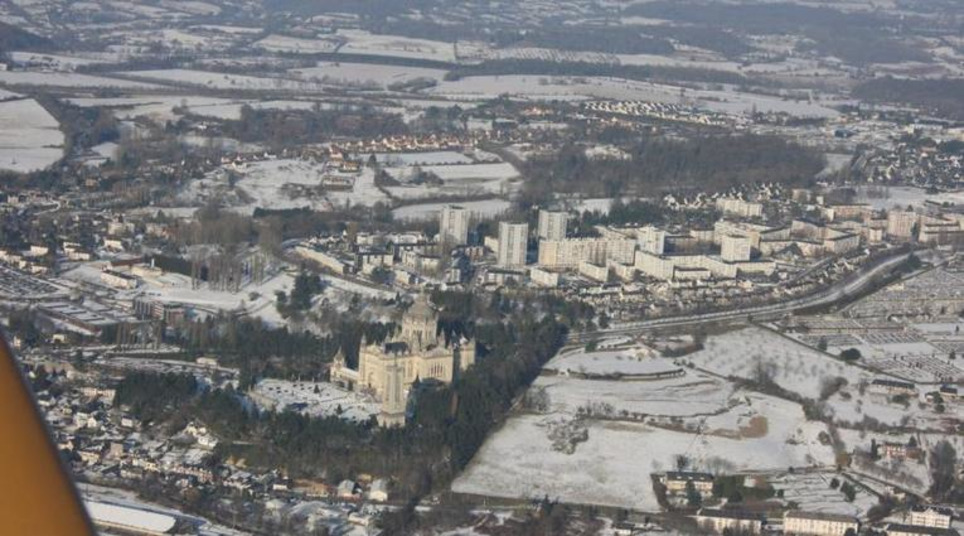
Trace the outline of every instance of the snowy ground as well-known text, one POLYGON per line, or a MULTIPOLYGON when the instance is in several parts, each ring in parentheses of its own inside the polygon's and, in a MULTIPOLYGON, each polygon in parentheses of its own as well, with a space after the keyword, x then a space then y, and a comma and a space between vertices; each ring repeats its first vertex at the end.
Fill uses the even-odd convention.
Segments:
POLYGON ((105 88, 128 89, 156 89, 158 86, 152 84, 99 76, 72 73, 50 72, 16 71, 0 71, 0 84, 12 86, 64 87, 75 88, 105 88))
POLYGON ((425 165, 417 166, 422 172, 431 173, 439 177, 443 182, 442 186, 416 185, 409 183, 417 171, 416 166, 406 166, 386 168, 386 172, 404 185, 386 188, 393 196, 408 199, 445 195, 462 196, 507 195, 516 189, 520 173, 510 164, 503 161, 493 163, 480 163, 445 165, 425 165))
MULTIPOLYGON (((381 165, 391 167, 438 165, 453 164, 470 164, 475 161, 462 153, 454 151, 432 151, 428 152, 402 153, 375 153, 375 157, 381 165)), ((355 155, 356 158, 366 158, 370 155, 355 155)))
POLYGON ((876 209, 892 209, 896 207, 904 208, 908 206, 923 206, 926 201, 958 203, 964 202, 964 192, 950 192, 935 194, 929 194, 922 188, 900 186, 884 187, 883 197, 870 197, 867 188, 858 189, 857 202, 870 204, 876 209))
POLYGON ((357 392, 349 391, 326 382, 292 381, 266 379, 259 382, 249 394, 258 404, 278 411, 289 410, 317 417, 338 416, 359 422, 366 421, 379 412, 379 405, 372 398, 357 392))
MULTIPOLYGON (((334 206, 343 206, 347 204, 371 206, 378 202, 388 202, 388 197, 374 185, 374 171, 365 167, 359 174, 345 175, 312 161, 297 159, 276 159, 252 163, 240 171, 241 177, 236 186, 250 201, 246 203, 248 209, 253 210, 258 207, 277 209, 298 208, 308 206, 316 210, 329 210, 334 206), (325 175, 347 176, 355 180, 351 191, 321 191, 320 186, 325 175)), ((215 180, 223 187, 223 181, 215 180)))
POLYGON ((186 69, 169 69, 165 70, 132 71, 118 74, 168 85, 199 87, 214 89, 244 90, 255 91, 279 91, 309 93, 319 93, 324 91, 324 87, 317 83, 280 78, 250 76, 186 69))
MULTIPOLYGON (((396 219, 409 221, 436 218, 443 207, 453 203, 443 202, 427 203, 408 205, 394 209, 392 213, 396 219)), ((459 206, 465 207, 478 217, 485 218, 495 218, 511 208, 511 202, 501 199, 492 199, 488 200, 457 202, 459 206)))
POLYGON ((594 406, 596 411, 620 418, 640 419, 651 416, 692 416, 709 414, 727 408, 733 389, 729 383, 702 374, 690 372, 684 376, 662 380, 638 381, 597 380, 581 379, 562 376, 540 376, 533 384, 534 389, 545 389, 552 412, 575 414, 579 409, 594 406))
POLYGON ((656 357, 654 351, 645 347, 630 347, 618 350, 588 352, 583 349, 575 349, 561 353, 552 359, 544 368, 565 373, 567 371, 589 374, 601 375, 606 374, 652 374, 674 370, 679 368, 671 360, 656 357))
POLYGON ((309 54, 334 52, 337 49, 338 43, 335 39, 310 39, 293 37, 273 34, 258 41, 253 45, 262 49, 273 52, 305 53, 309 54))
POLYGON ((695 461, 695 468, 712 467, 729 470, 745 469, 760 470, 800 467, 812 464, 829 465, 833 463, 833 451, 816 440, 822 425, 806 422, 799 407, 791 403, 751 394, 755 408, 768 417, 769 427, 762 437, 734 438, 666 429, 638 423, 587 420, 588 440, 578 445, 573 455, 554 450, 547 436, 547 428, 559 416, 516 415, 486 442, 467 469, 452 485, 456 492, 515 498, 538 498, 546 496, 566 502, 605 505, 648 511, 659 510, 650 477, 651 473, 673 469, 675 455, 685 454, 695 461))
POLYGON ((775 382, 782 387, 808 398, 819 399, 822 382, 838 377, 844 377, 851 385, 873 378, 869 373, 808 347, 762 328, 752 327, 711 337, 706 342, 703 350, 687 356, 685 360, 715 374, 752 379, 761 364, 770 371, 775 382))
POLYGON ((339 50, 340 53, 351 54, 364 54, 433 60, 447 62, 455 62, 454 44, 450 43, 390 35, 380 35, 361 30, 340 29, 337 35, 347 41, 339 50))
MULTIPOLYGON (((245 311, 254 316, 259 316, 266 322, 273 325, 279 325, 284 323, 275 306, 275 292, 291 290, 293 283, 293 276, 284 272, 270 275, 262 282, 249 281, 237 292, 232 292, 212 289, 208 284, 203 283, 200 288, 192 288, 190 278, 172 271, 157 277, 142 278, 142 285, 136 289, 121 292, 119 296, 132 298, 139 295, 161 302, 182 304, 194 307, 202 311, 214 313, 221 311, 245 311)), ((88 263, 79 266, 63 274, 64 279, 101 286, 100 271, 103 265, 99 263, 88 263)))
POLYGON ((650 511, 658 510, 650 474, 673 469, 676 455, 684 455, 692 461, 691 469, 715 473, 737 471, 785 471, 788 467, 833 466, 834 451, 818 439, 827 427, 819 421, 807 421, 800 404, 761 394, 739 390, 729 381, 686 366, 690 356, 674 360, 654 356, 651 349, 622 340, 624 347, 591 353, 576 347, 562 352, 546 365, 546 372, 535 381, 524 406, 488 439, 466 470, 452 485, 455 492, 525 499, 547 496, 566 502, 596 504, 650 511), (580 422, 588 431, 588 440, 577 444, 571 455, 554 446, 549 434, 568 422, 580 422), (659 379, 583 379, 576 372, 640 374, 683 369, 681 375, 659 379))
POLYGON ((470 98, 474 99, 493 98, 503 94, 533 100, 575 100, 600 99, 639 100, 652 102, 681 104, 686 100, 710 111, 735 115, 747 114, 755 110, 762 112, 783 112, 802 117, 833 117, 839 114, 830 106, 837 103, 795 101, 769 96, 736 91, 687 89, 675 86, 607 77, 566 77, 534 75, 468 76, 459 80, 443 81, 427 92, 437 95, 459 99, 470 98))
POLYGON ((64 136, 56 119, 34 100, 29 99, 0 102, 0 168, 17 172, 28 172, 43 169, 58 161, 63 155, 64 136))

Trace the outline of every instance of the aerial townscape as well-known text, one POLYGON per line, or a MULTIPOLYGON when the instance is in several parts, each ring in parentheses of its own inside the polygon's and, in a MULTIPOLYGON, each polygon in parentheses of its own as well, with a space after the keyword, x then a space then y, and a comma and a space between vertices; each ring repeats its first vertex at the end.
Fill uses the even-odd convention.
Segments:
POLYGON ((956 0, 0 0, 0 327, 87 514, 100 534, 391 536, 654 535, 959 536, 964 528, 964 2, 956 0))

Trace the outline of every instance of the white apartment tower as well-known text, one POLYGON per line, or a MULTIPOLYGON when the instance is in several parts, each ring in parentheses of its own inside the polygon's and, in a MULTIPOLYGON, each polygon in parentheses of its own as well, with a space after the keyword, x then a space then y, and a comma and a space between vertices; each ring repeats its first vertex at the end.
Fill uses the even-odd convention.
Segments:
POLYGON ((463 245, 468 243, 468 234, 471 214, 469 210, 462 206, 450 205, 443 208, 440 212, 440 217, 439 238, 440 242, 451 245, 463 245))
POLYGON ((730 235, 725 235, 721 237, 721 256, 723 261, 728 262, 742 262, 749 261, 751 256, 751 245, 749 237, 730 235))
POLYGON ((499 227, 499 241, 497 255, 497 262, 498 266, 506 268, 523 267, 526 263, 526 258, 528 234, 528 224, 524 223, 518 223, 500 222, 499 227))
POLYGON ((546 240, 561 240, 565 239, 567 232, 568 213, 563 211, 556 211, 540 210, 538 218, 538 238, 546 240))

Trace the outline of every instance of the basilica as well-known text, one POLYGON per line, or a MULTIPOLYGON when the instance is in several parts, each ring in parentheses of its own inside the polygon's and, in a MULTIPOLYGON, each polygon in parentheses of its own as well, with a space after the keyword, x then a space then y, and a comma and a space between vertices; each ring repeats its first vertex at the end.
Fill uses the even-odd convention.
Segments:
POLYGON ((473 365, 475 361, 475 342, 463 339, 457 343, 446 344, 444 336, 438 334, 438 316, 427 295, 420 294, 403 318, 400 330, 387 340, 379 344, 369 344, 364 340, 360 349, 357 370, 349 368, 341 351, 336 357, 331 370, 331 381, 353 390, 365 391, 375 396, 381 402, 380 425, 391 426, 404 424, 409 389, 415 380, 434 380, 450 384, 458 374, 473 365))

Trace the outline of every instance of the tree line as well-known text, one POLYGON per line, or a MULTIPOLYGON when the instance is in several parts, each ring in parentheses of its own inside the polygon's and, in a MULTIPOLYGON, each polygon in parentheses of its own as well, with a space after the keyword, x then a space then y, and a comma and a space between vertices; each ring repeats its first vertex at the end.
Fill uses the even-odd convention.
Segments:
POLYGON ((824 157, 816 151, 774 136, 747 135, 723 136, 700 135, 686 140, 645 138, 629 148, 630 160, 596 160, 588 158, 583 148, 575 144, 568 144, 552 155, 531 158, 524 167, 525 182, 522 199, 538 204, 558 193, 577 193, 592 197, 613 197, 629 195, 653 195, 660 192, 695 190, 714 192, 745 184, 772 182, 787 184, 799 184, 809 182, 825 165, 824 157))

